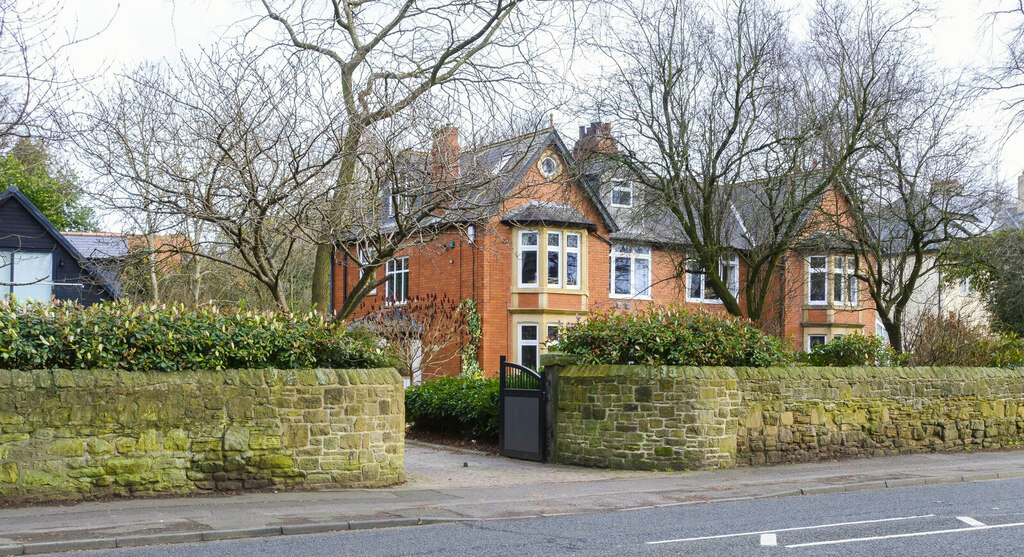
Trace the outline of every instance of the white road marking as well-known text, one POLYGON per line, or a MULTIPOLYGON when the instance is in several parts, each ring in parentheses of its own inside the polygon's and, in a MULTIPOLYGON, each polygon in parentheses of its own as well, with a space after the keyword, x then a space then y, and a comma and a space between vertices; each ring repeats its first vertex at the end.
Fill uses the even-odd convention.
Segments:
POLYGON ((746 536, 783 532, 826 528, 844 526, 888 522, 909 520, 934 517, 934 514, 924 515, 868 520, 826 524, 766 530, 697 537, 645 542, 650 545, 683 542, 746 536))
POLYGON ((945 534, 969 532, 973 531, 1015 527, 1024 527, 1024 522, 1017 523, 994 525, 990 525, 975 527, 940 530, 887 535, 879 536, 833 540, 786 545, 785 548, 794 548, 830 545, 859 542, 901 538, 920 537, 925 536, 945 534))
POLYGON ((760 546, 777 546, 777 538, 776 534, 772 533, 761 534, 760 541, 760 546))
POLYGON ((985 524, 973 518, 964 516, 956 517, 959 520, 973 527, 977 527, 986 526, 985 524))

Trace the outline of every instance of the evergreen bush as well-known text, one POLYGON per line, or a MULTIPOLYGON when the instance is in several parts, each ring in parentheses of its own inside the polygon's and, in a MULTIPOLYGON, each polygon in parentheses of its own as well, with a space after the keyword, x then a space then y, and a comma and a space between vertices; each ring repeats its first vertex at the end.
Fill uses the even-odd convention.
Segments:
POLYGON ((704 312, 696 312, 674 306, 667 306, 631 313, 604 311, 594 313, 584 321, 564 328, 559 334, 558 349, 574 357, 577 363, 585 365, 616 364, 705 366, 747 366, 760 367, 783 364, 792 361, 792 354, 784 340, 764 333, 748 321, 704 312))
POLYGON ((208 307, 195 309, 182 306, 134 305, 123 301, 85 307, 63 302, 21 305, 13 303, 0 303, 0 368, 19 369, 81 369, 102 368, 135 371, 164 371, 263 368, 293 369, 314 367, 365 368, 389 366, 392 360, 380 339, 365 332, 350 332, 342 325, 326 322, 317 313, 297 314, 246 311, 241 309, 223 310, 208 307))
POLYGON ((436 378, 406 390, 406 420, 412 424, 414 429, 421 431, 461 435, 467 438, 496 440, 498 436, 499 400, 499 383, 497 378, 487 379, 461 376, 436 378))

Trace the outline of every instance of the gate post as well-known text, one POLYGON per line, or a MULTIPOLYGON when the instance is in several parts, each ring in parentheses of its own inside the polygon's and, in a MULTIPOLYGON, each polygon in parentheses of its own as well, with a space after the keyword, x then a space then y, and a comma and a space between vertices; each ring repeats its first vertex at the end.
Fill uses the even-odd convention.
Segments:
POLYGON ((575 363, 569 355, 556 352, 551 352, 540 356, 540 366, 546 381, 545 387, 547 392, 546 411, 547 424, 546 454, 549 462, 558 462, 557 441, 558 419, 558 385, 560 372, 567 366, 575 363))

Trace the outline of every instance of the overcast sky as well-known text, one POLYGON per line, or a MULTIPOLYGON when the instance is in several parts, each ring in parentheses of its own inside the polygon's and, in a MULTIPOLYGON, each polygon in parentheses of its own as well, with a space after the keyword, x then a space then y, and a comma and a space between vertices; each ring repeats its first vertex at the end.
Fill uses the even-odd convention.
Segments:
MULTIPOLYGON (((135 66, 142 62, 176 58, 183 52, 189 55, 225 36, 234 36, 250 26, 233 26, 237 21, 253 16, 256 3, 240 0, 67 0, 58 25, 70 30, 76 29, 79 37, 104 29, 95 37, 77 46, 68 54, 77 73, 90 74, 102 69, 104 74, 111 75, 119 68, 135 66)), ((991 0, 943 0, 935 2, 937 23, 922 31, 922 39, 948 68, 982 67, 997 53, 999 48, 991 33, 985 33, 987 22, 984 13, 994 5, 991 0)), ((1024 169, 1024 133, 1018 132, 1007 145, 1001 158, 1000 175, 1010 188, 1024 169)), ((1006 118, 991 101, 978 106, 974 120, 987 130, 1006 131, 1006 118)), ((571 131, 584 122, 565 121, 557 123, 561 129, 571 131)), ((810 1, 790 0, 797 9, 810 5, 810 1)))

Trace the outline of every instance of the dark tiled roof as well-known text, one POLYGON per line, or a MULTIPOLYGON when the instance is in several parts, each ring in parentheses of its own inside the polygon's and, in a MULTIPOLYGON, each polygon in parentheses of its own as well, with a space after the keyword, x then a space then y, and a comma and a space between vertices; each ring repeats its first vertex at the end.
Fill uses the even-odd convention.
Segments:
POLYGON ((596 224, 574 207, 564 204, 544 201, 532 200, 504 215, 502 221, 515 224, 560 224, 579 225, 590 228, 596 227, 596 224))
POLYGON ((128 254, 128 246, 124 236, 116 234, 63 232, 61 234, 86 258, 91 260, 102 259, 121 258, 128 254))

